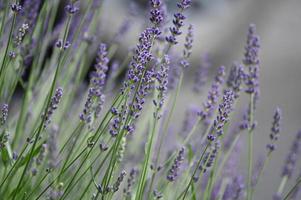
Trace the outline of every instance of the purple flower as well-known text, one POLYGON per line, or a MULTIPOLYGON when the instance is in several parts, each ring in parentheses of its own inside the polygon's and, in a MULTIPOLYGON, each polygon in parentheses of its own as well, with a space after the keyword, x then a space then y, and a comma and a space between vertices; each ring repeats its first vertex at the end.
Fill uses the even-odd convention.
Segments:
POLYGON ((118 191, 121 184, 123 180, 126 175, 126 172, 123 170, 118 177, 116 181, 113 185, 113 192, 117 192, 118 191))
POLYGON ((243 68, 243 66, 237 63, 234 63, 231 68, 230 71, 229 76, 227 81, 227 85, 235 94, 235 98, 238 98, 242 85, 245 75, 243 68))
POLYGON ((73 4, 75 3, 70 3, 72 4, 67 4, 65 7, 65 12, 71 15, 72 15, 79 11, 79 8, 78 7, 73 4))
POLYGON ((164 19, 164 13, 162 9, 161 8, 162 3, 161 0, 150 0, 150 5, 151 3, 152 8, 150 12, 150 20, 154 25, 155 27, 159 27, 163 21, 164 19))
POLYGON ((88 98, 87 98, 83 112, 79 115, 81 120, 87 122, 85 123, 90 123, 92 119, 92 114, 94 113, 95 118, 99 117, 99 115, 102 109, 104 102, 105 97, 104 92, 104 88, 106 80, 106 73, 108 70, 108 64, 109 60, 107 56, 107 49, 106 45, 102 43, 100 45, 98 49, 95 67, 95 71, 91 73, 90 86, 88 93, 88 98))
MULTIPOLYGON (((170 63, 169 58, 166 54, 163 59, 162 63, 158 72, 156 72, 155 77, 158 82, 158 86, 156 86, 156 90, 158 91, 157 99, 155 100, 154 98, 153 102, 155 106, 157 109, 161 109, 164 103, 167 90, 168 78, 169 65, 170 63)), ((160 116, 156 116, 154 117, 159 117, 160 119, 160 116)))
POLYGON ((199 66, 195 75, 193 90, 194 92, 199 93, 201 92, 203 86, 206 84, 208 75, 208 71, 211 66, 211 62, 210 62, 208 54, 207 53, 201 56, 201 64, 199 66))
POLYGON ((229 118, 229 114, 231 113, 233 109, 234 99, 234 94, 232 90, 226 90, 224 95, 223 98, 222 102, 219 106, 218 110, 218 114, 215 120, 213 125, 214 129, 215 130, 217 135, 219 136, 223 135, 223 131, 224 125, 228 122, 229 118))
POLYGON ((173 24, 174 26, 169 28, 171 35, 166 37, 166 41, 171 45, 174 45, 178 43, 176 37, 182 34, 182 33, 180 30, 180 28, 184 25, 184 21, 186 17, 183 15, 183 11, 189 7, 190 7, 191 3, 191 1, 187 0, 183 0, 177 4, 178 8, 179 8, 179 12, 175 14, 174 15, 173 24))
POLYGON ((173 165, 172 166, 168 172, 167 179, 168 180, 171 182, 175 181, 175 180, 178 175, 179 169, 181 165, 184 160, 184 154, 185 150, 183 146, 178 153, 178 155, 174 161, 173 165))
POLYGON ((258 54, 260 46, 259 41, 259 37, 256 33, 256 28, 254 24, 251 24, 249 27, 247 39, 247 44, 245 48, 246 52, 245 51, 245 56, 243 62, 246 67, 248 67, 248 73, 246 73, 245 82, 245 83, 247 87, 246 92, 249 93, 258 93, 259 91, 259 58, 258 54))
POLYGON ((14 13, 18 13, 22 10, 22 6, 18 3, 15 3, 11 4, 11 9, 14 13))
POLYGON ((63 89, 59 87, 60 88, 57 88, 53 97, 51 98, 49 107, 47 108, 46 113, 44 113, 42 117, 43 117, 45 121, 44 122, 44 128, 46 128, 49 123, 50 125, 51 119, 51 118, 55 110, 56 110, 61 99, 63 94, 63 89))
POLYGON ((267 149, 271 152, 275 150, 275 145, 274 143, 278 140, 280 129, 281 113, 281 112, 280 108, 277 108, 274 115, 273 120, 271 131, 270 138, 271 141, 270 142, 267 146, 267 149))
POLYGON ((294 140, 289 153, 286 159, 286 160, 282 173, 283 178, 285 176, 287 176, 289 179, 292 175, 297 161, 298 156, 300 152, 301 142, 301 129, 297 134, 294 140))
POLYGON ((209 92, 207 99, 207 101, 203 103, 203 108, 199 113, 199 117, 200 115, 201 119, 206 121, 212 115, 216 105, 217 104, 220 93, 220 88, 224 81, 225 71, 223 70, 225 70, 224 66, 221 66, 218 70, 218 72, 215 78, 215 80, 210 89, 209 92))
POLYGON ((131 170, 129 176, 127 180, 127 184, 123 191, 124 193, 127 197, 131 197, 132 195, 131 191, 133 186, 134 186, 135 182, 136 175, 138 174, 138 170, 134 168, 132 169, 131 170))
POLYGON ((2 105, 1 106, 1 110, 0 123, 2 127, 6 122, 8 115, 8 104, 4 104, 2 105))

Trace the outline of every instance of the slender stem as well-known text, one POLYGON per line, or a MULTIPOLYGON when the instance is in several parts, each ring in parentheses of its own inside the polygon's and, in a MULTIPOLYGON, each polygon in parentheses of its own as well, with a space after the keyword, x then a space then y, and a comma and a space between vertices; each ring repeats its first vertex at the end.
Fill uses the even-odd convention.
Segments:
POLYGON ((289 198, 298 187, 301 182, 301 177, 299 177, 299 180, 298 178, 295 184, 289 191, 285 196, 283 200, 288 200, 289 198))
POLYGON ((248 142, 248 169, 247 188, 247 200, 252 200, 252 180, 253 162, 253 127, 254 109, 254 98, 255 96, 253 92, 250 96, 249 115, 249 123, 248 142))

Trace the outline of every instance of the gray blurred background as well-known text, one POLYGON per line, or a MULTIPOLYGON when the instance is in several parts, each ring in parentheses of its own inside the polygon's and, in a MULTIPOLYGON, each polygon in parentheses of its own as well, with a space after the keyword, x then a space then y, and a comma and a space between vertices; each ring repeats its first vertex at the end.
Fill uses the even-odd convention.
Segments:
MULTIPOLYGON (((194 35, 195 39, 191 61, 191 67, 196 68, 203 53, 208 52, 211 56, 213 63, 213 68, 224 64, 228 70, 233 61, 241 61, 243 56, 247 30, 249 23, 255 23, 257 27, 257 32, 260 36, 262 48, 260 52, 261 64, 260 70, 261 94, 256 115, 258 126, 255 135, 255 156, 257 157, 264 152, 270 130, 274 109, 278 106, 282 109, 283 117, 282 129, 278 147, 273 156, 271 162, 260 181, 254 198, 259 200, 272 199, 272 194, 276 192, 280 179, 280 175, 284 161, 296 132, 301 128, 301 38, 301 0, 194 0, 195 4, 188 14, 188 21, 194 25, 194 35)), ((104 27, 108 35, 115 32, 123 21, 129 17, 130 1, 124 0, 107 0, 104 6, 104 27)), ((147 1, 137 1, 135 12, 131 17, 131 31, 122 37, 124 52, 135 45, 139 32, 148 18, 147 9, 147 1)), ((200 106, 203 99, 192 94, 191 90, 192 84, 192 73, 187 73, 185 79, 185 84, 180 97, 177 112, 181 115, 191 102, 200 106)), ((170 0, 168 4, 168 10, 171 14, 175 9, 176 0, 170 0)), ((301 166, 299 161, 295 175, 301 174, 301 166)), ((242 148, 242 159, 246 158, 247 149, 242 148)), ((246 173, 246 164, 242 164, 242 172, 246 173)), ((295 183, 293 178, 289 185, 295 183)), ((176 118, 172 120, 183 120, 176 118)), ((179 44, 179 49, 183 49, 179 44)))

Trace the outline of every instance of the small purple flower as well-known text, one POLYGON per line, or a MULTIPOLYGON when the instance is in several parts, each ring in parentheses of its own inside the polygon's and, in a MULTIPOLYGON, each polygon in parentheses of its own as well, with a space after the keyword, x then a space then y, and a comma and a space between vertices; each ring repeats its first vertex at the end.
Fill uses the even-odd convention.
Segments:
POLYGON ((150 0, 150 5, 151 3, 152 8, 150 12, 150 20, 154 25, 155 27, 159 27, 163 21, 164 19, 164 13, 162 9, 161 8, 162 3, 161 0, 150 0))
POLYGON ((72 3, 73 4, 67 4, 65 7, 65 12, 66 12, 71 15, 72 15, 79 11, 79 8, 72 3))
POLYGON ((50 124, 51 120, 51 118, 55 110, 56 110, 61 99, 63 94, 63 89, 59 87, 60 88, 57 88, 53 97, 51 98, 49 107, 47 108, 46 113, 44 113, 42 117, 43 117, 45 121, 44 122, 44 128, 45 128, 50 124))
POLYGON ((85 106, 83 111, 80 115, 81 120, 86 122, 87 123, 91 123, 93 112, 96 119, 99 115, 103 107, 104 102, 105 98, 104 92, 104 88, 106 80, 106 74, 108 70, 108 64, 109 60, 107 56, 107 49, 106 45, 102 43, 101 45, 100 43, 97 53, 97 55, 95 67, 95 71, 91 73, 90 86, 88 93, 88 97, 85 103, 85 106))
POLYGON ((245 76, 243 68, 243 66, 237 63, 234 63, 231 68, 230 71, 229 76, 227 81, 227 85, 235 94, 235 98, 237 98, 239 97, 240 89, 241 91, 243 81, 245 76))
POLYGON ((15 3, 11 4, 11 9, 14 13, 18 13, 22 10, 22 6, 18 3, 15 3))
POLYGON ((232 90, 226 90, 224 95, 223 98, 222 102, 219 106, 218 110, 218 114, 215 120, 214 121, 213 127, 216 132, 217 135, 219 136, 223 135, 223 129, 225 125, 228 121, 229 119, 229 115, 232 111, 235 97, 234 99, 234 94, 232 90))
POLYGON ((168 172, 167 179, 167 180, 171 182, 175 181, 175 180, 178 175, 179 169, 181 165, 184 160, 184 154, 185 150, 183 146, 178 153, 178 155, 174 161, 173 165, 172 166, 168 172))
POLYGON ((246 52, 245 51, 245 56, 243 62, 246 67, 248 67, 248 73, 246 73, 245 81, 246 87, 247 85, 246 93, 258 93, 259 91, 259 57, 258 55, 260 46, 259 41, 259 37, 256 33, 256 28, 254 24, 251 24, 249 27, 247 39, 247 44, 245 48, 246 52))
POLYGON ((282 177, 286 176, 289 178, 292 176, 293 172, 294 171, 298 156, 300 152, 301 142, 301 129, 297 134, 294 140, 289 153, 286 159, 286 160, 282 173, 282 177))
POLYGON ((1 106, 1 110, 0 123, 2 127, 6 122, 8 115, 8 104, 4 104, 2 105, 1 106))
POLYGON ((132 169, 131 170, 129 176, 127 180, 127 184, 123 191, 124 193, 127 197, 131 197, 132 195, 132 191, 131 193, 132 187, 133 187, 135 183, 135 179, 138 173, 138 170, 134 168, 132 169))
POLYGON ((117 192, 118 191, 121 184, 123 180, 126 175, 126 172, 123 170, 118 177, 116 181, 113 185, 113 192, 117 192))
MULTIPOLYGON (((153 102, 155 106, 158 110, 161 109, 164 103, 167 90, 168 78, 169 65, 170 63, 169 58, 166 54, 163 59, 162 63, 158 72, 154 75, 158 83, 158 86, 156 86, 156 90, 158 91, 157 99, 155 100, 154 98, 153 102)), ((159 116, 154 116, 160 118, 160 114, 159 116)))
POLYGON ((186 17, 183 15, 183 11, 189 7, 190 7, 191 3, 191 1, 187 0, 182 0, 181 2, 177 4, 178 8, 179 8, 179 12, 175 14, 174 15, 173 24, 174 26, 169 28, 171 35, 166 37, 166 41, 171 45, 174 45, 178 43, 176 37, 182 34, 182 33, 180 30, 180 28, 184 25, 184 21, 186 17))
POLYGON ((215 80, 210 89, 209 92, 207 99, 207 101, 203 103, 203 108, 199 113, 199 117, 200 115, 201 119, 206 121, 212 115, 218 101, 218 99, 220 95, 220 88, 224 81, 225 71, 224 65, 223 67, 222 65, 218 70, 218 72, 215 78, 215 80))
POLYGON ((275 150, 275 143, 278 139, 280 130, 281 112, 280 108, 277 108, 274 115, 273 120, 271 131, 270 138, 271 141, 270 142, 267 146, 267 149, 271 152, 275 150))

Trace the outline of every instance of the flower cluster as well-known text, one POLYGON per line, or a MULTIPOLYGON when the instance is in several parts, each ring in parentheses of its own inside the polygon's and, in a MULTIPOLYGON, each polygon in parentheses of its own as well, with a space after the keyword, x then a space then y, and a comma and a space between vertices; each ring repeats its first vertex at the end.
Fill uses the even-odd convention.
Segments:
POLYGON ((275 145, 274 143, 278 140, 280 129, 281 114, 281 110, 278 108, 277 108, 273 117, 273 121, 270 135, 270 140, 271 140, 269 144, 267 145, 267 149, 271 152, 275 150, 275 145))
POLYGON ((220 93, 220 88, 224 81, 225 72, 225 68, 226 67, 222 66, 218 69, 218 72, 215 78, 215 80, 210 89, 209 92, 207 99, 207 101, 203 103, 203 109, 199 112, 199 116, 200 116, 202 120, 206 120, 212 115, 216 105, 217 104, 220 93))
POLYGON ((292 175, 294 171, 298 156, 300 152, 301 144, 301 131, 299 131, 296 135, 295 139, 294 140, 289 153, 287 156, 287 158, 284 167, 282 171, 282 175, 283 177, 286 176, 290 178, 292 175))
POLYGON ((213 124, 214 130, 215 130, 217 135, 219 136, 223 135, 223 129, 225 125, 228 121, 229 119, 229 115, 232 111, 233 110, 234 98, 234 94, 232 90, 226 90, 221 104, 219 105, 218 110, 218 114, 213 124))
POLYGON ((184 160, 184 154, 185 150, 183 146, 178 153, 178 154, 172 166, 168 172, 167 179, 168 180, 171 182, 175 181, 175 180, 178 175, 179 169, 181 165, 184 160))
POLYGON ((173 25, 175 26, 169 28, 171 35, 166 37, 166 40, 169 44, 174 45, 178 43, 176 37, 182 34, 182 33, 180 30, 183 25, 184 25, 184 21, 186 17, 183 15, 183 11, 191 6, 191 1, 189 0, 181 0, 177 5, 179 9, 179 13, 178 11, 175 15, 174 13, 173 25))
POLYGON ((53 97, 51 98, 50 103, 48 107, 46 112, 44 113, 42 117, 44 120, 44 128, 46 128, 51 122, 51 118, 54 112, 58 107, 58 105, 61 100, 63 93, 63 89, 59 87, 60 88, 57 88, 53 97))
POLYGON ((227 81, 227 86, 234 92, 235 96, 235 98, 238 98, 242 87, 242 83, 243 83, 245 75, 244 71, 243 66, 237 63, 234 63, 231 68, 229 74, 227 81))
POLYGON ((81 120, 86 122, 87 123, 91 123, 93 112, 96 119, 99 115, 102 109, 104 102, 104 88, 106 79, 106 75, 108 68, 108 64, 109 60, 107 56, 107 49, 106 45, 102 43, 101 45, 100 43, 97 53, 97 55, 95 67, 95 71, 91 73, 90 86, 88 93, 88 97, 86 101, 84 109, 80 116, 81 120))
POLYGON ((247 93, 258 93, 259 91, 259 57, 258 55, 260 46, 259 42, 259 38, 256 34, 256 28, 254 24, 250 24, 247 37, 247 44, 245 48, 246 52, 245 51, 245 56, 243 61, 244 65, 248 67, 248 73, 246 73, 245 83, 247 87, 246 90, 247 93))
POLYGON ((1 109, 0 124, 3 126, 5 124, 8 116, 8 104, 5 104, 1 105, 1 109))

